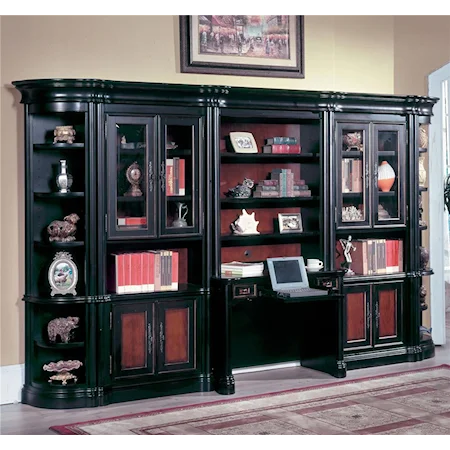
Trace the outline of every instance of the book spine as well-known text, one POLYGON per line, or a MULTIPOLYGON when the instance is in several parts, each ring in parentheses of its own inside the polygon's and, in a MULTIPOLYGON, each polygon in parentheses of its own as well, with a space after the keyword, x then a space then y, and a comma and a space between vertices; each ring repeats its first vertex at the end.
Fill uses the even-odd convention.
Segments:
POLYGON ((161 252, 159 251, 155 251, 154 266, 155 269, 154 274, 155 288, 155 292, 157 292, 161 291, 161 252))
POLYGON ((141 266, 140 253, 131 253, 131 292, 136 293, 141 292, 141 283, 142 285, 141 272, 142 268, 141 266))
POLYGON ((148 292, 154 292, 155 290, 155 253, 153 252, 148 252, 148 271, 149 273, 148 277, 149 281, 149 285, 148 292))
POLYGON ((117 219, 118 225, 119 226, 129 226, 146 225, 147 221, 146 217, 121 217, 117 219))
POLYGON ((140 254, 141 258, 142 278, 142 292, 150 292, 149 289, 149 271, 148 266, 149 262, 148 260, 149 254, 146 252, 141 252, 140 254))
POLYGON ((257 185, 255 189, 255 193, 257 191, 278 191, 278 185, 257 185))
POLYGON ((174 177, 173 175, 174 183, 174 195, 180 195, 179 178, 179 166, 180 158, 178 157, 174 157, 173 160, 173 171, 174 177))
POLYGON ((179 254, 177 251, 173 251, 172 254, 172 290, 178 290, 179 286, 179 254))
POLYGON ((293 192, 293 196, 296 197, 311 197, 312 193, 311 194, 311 190, 307 189, 309 190, 296 190, 293 192))
POLYGON ((268 180, 261 180, 258 182, 258 186, 278 186, 278 180, 276 179, 270 179, 268 180))
POLYGON ((263 146, 263 153, 286 154, 300 154, 301 152, 301 148, 299 144, 270 144, 272 145, 267 145, 263 146))
POLYGON ((169 196, 173 196, 174 194, 174 166, 173 168, 174 160, 171 158, 167 159, 166 160, 166 195, 169 196))
POLYGON ((180 159, 179 162, 179 195, 186 195, 186 183, 185 179, 186 179, 185 159, 180 159))
POLYGON ((277 191, 256 191, 253 193, 253 197, 258 198, 258 197, 263 198, 276 198, 280 197, 280 193, 277 189, 277 191))
POLYGON ((123 254, 124 266, 124 293, 133 293, 131 277, 132 272, 131 259, 131 254, 129 253, 125 253, 123 254))
POLYGON ((274 137, 268 138, 264 141, 267 145, 276 144, 285 144, 292 145, 297 144, 297 139, 294 137, 281 136, 279 137, 274 137))

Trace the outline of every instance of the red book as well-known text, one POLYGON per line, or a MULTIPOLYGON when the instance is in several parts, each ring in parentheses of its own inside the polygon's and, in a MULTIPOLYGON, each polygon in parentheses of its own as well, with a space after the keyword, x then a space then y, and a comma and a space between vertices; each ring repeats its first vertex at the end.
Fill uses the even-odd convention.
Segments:
POLYGON ((171 196, 175 195, 174 186, 174 169, 173 165, 174 163, 173 159, 166 159, 166 194, 167 196, 171 196))
POLYGON ((151 252, 154 254, 154 288, 155 292, 161 291, 161 256, 160 251, 156 250, 151 252))
POLYGON ((124 264, 124 293, 131 293, 133 292, 131 280, 132 265, 131 264, 131 254, 129 253, 125 253, 123 254, 124 264))
POLYGON ((146 225, 147 223, 146 217, 119 217, 118 219, 117 217, 117 222, 118 226, 131 226, 146 225))
POLYGON ((111 265, 108 280, 108 289, 110 292, 114 292, 118 294, 122 294, 125 293, 124 288, 125 288, 124 281, 124 261, 123 254, 117 253, 111 255, 110 263, 111 265))
POLYGON ((271 145, 267 145, 263 146, 263 153, 279 153, 300 154, 301 152, 301 148, 300 144, 273 144, 271 145))
POLYGON ((174 157, 173 160, 173 170, 174 190, 174 195, 180 195, 179 182, 180 157, 174 157))
POLYGON ((143 253, 140 253, 141 257, 142 277, 142 292, 149 292, 150 277, 148 265, 149 265, 149 253, 145 252, 141 252, 143 253))
POLYGON ((173 251, 172 254, 172 290, 178 290, 179 284, 179 254, 177 251, 173 251))
POLYGON ((146 252, 148 260, 148 267, 147 265, 148 273, 148 278, 149 282, 147 290, 147 292, 154 292, 155 290, 155 253, 150 251, 146 252))
POLYGON ((133 293, 137 293, 141 292, 142 286, 142 269, 140 253, 131 253, 131 290, 133 293))
POLYGON ((185 176, 185 159, 180 159, 179 162, 179 195, 186 195, 185 176))

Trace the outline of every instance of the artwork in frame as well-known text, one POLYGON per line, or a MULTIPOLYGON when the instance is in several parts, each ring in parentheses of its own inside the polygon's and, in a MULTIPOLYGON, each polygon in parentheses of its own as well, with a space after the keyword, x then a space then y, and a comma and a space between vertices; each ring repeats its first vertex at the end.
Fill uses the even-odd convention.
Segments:
POLYGON ((300 213, 279 213, 278 215, 279 233, 299 233, 303 232, 302 219, 300 213))
POLYGON ((58 294, 64 295, 69 294, 76 295, 76 285, 78 281, 78 270, 74 262, 71 254, 67 252, 57 252, 54 257, 53 261, 50 266, 48 272, 48 279, 51 289, 51 296, 58 294))
POLYGON ((247 76, 279 77, 286 78, 304 78, 304 35, 303 16, 275 15, 256 16, 236 15, 198 15, 196 16, 180 16, 180 62, 181 72, 188 73, 196 73, 247 76))
POLYGON ((252 133, 248 132, 229 132, 229 138, 234 152, 239 153, 258 153, 258 150, 256 142, 252 133))

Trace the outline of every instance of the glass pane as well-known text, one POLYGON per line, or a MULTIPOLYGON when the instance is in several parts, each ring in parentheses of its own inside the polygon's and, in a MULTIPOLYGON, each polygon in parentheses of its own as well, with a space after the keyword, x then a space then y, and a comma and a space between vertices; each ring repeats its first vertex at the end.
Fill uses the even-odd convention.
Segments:
MULTIPOLYGON (((147 140, 146 125, 120 124, 116 124, 117 134, 117 198, 116 215, 117 219, 116 230, 131 229, 147 229, 147 163, 146 159, 147 151, 147 140)), ((148 171, 151 172, 151 166, 148 171)))
POLYGON ((363 222, 367 220, 365 203, 366 181, 364 174, 365 160, 367 152, 366 147, 364 130, 349 130, 344 129, 342 133, 342 146, 341 175, 342 197, 342 223, 357 222, 363 222))
POLYGON ((194 226, 194 210, 192 201, 193 177, 192 173, 193 167, 192 161, 194 144, 193 139, 194 134, 192 125, 166 125, 166 165, 165 169, 166 177, 166 184, 165 188, 166 196, 166 228, 186 228, 194 226))
POLYGON ((386 221, 399 218, 400 214, 399 206, 400 204, 400 188, 399 169, 400 165, 399 158, 399 138, 398 131, 378 131, 378 162, 377 175, 378 197, 378 221, 386 221))

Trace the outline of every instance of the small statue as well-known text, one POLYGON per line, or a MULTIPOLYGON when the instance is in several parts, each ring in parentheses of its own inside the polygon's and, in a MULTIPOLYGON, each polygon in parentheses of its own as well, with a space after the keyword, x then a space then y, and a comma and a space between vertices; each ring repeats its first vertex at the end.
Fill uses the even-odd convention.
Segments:
POLYGON ((65 318, 57 318, 50 321, 47 326, 48 337, 50 342, 55 343, 58 335, 60 336, 62 343, 68 343, 71 338, 71 334, 74 329, 78 328, 79 317, 73 317, 69 316, 65 318))
POLYGON ((180 202, 176 202, 177 212, 177 218, 173 221, 172 226, 175 227, 181 228, 182 227, 186 227, 188 226, 186 218, 188 211, 188 206, 184 203, 180 202))
POLYGON ((131 196, 133 197, 142 196, 143 194, 139 186, 142 179, 142 172, 140 167, 136 161, 128 167, 125 174, 127 179, 131 186, 129 188, 127 192, 125 192, 124 196, 131 196))
POLYGON ((339 240, 344 252, 345 259, 346 261, 340 265, 346 269, 345 277, 346 276, 356 275, 355 274, 355 273, 351 268, 352 259, 351 255, 351 251, 355 251, 356 249, 352 242, 352 237, 350 234, 347 239, 348 240, 342 239, 339 240))
POLYGON ((72 125, 68 125, 64 126, 56 126, 55 130, 54 131, 54 144, 58 143, 59 142, 66 142, 67 144, 71 144, 74 142, 76 133, 75 128, 74 130, 72 125))
POLYGON ((355 132, 346 133, 343 137, 343 141, 347 148, 344 150, 348 151, 353 150, 361 151, 363 147, 362 142, 362 137, 361 132, 357 131, 355 132))
POLYGON ((248 198, 250 197, 252 193, 251 189, 252 189, 254 185, 254 181, 248 178, 244 178, 244 179, 241 185, 240 183, 233 188, 230 188, 226 194, 227 196, 237 198, 248 198))
POLYGON ((81 218, 75 213, 73 213, 64 217, 63 221, 59 220, 55 220, 50 223, 47 228, 47 231, 49 235, 49 241, 51 242, 55 241, 60 242, 70 242, 76 240, 75 235, 77 229, 76 224, 81 218))
POLYGON ((231 224, 231 228, 234 234, 243 235, 261 234, 257 231, 257 227, 260 222, 255 220, 255 212, 248 214, 244 208, 241 215, 231 224))
POLYGON ((346 206, 342 207, 342 220, 343 222, 356 221, 362 221, 363 219, 363 212, 354 206, 352 205, 350 206, 346 206))
POLYGON ((67 381, 72 379, 76 383, 78 379, 76 375, 69 372, 79 368, 84 365, 81 361, 77 360, 69 360, 65 361, 61 360, 57 362, 51 362, 43 366, 43 371, 53 372, 57 372, 57 374, 50 377, 48 381, 52 384, 52 381, 60 381, 63 385, 67 385, 67 381))

